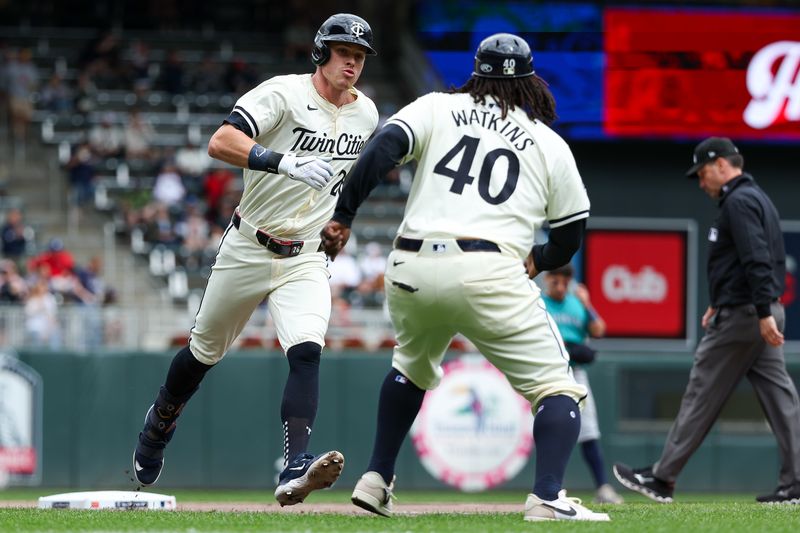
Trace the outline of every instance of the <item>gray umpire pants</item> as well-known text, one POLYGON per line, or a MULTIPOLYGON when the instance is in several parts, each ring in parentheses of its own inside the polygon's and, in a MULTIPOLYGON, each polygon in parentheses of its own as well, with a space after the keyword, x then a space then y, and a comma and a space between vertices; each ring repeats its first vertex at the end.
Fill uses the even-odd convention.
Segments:
MULTIPOLYGON (((746 376, 751 383, 777 441, 781 462, 779 486, 787 486, 800 482, 800 404, 796 388, 786 369, 783 348, 770 346, 761 338, 757 314, 753 305, 719 308, 697 348, 687 387, 677 416, 670 430, 661 457, 653 466, 654 476, 673 483, 689 459, 705 438, 737 384, 746 376)), ((783 306, 776 302, 770 306, 780 331, 784 330, 785 318, 783 306)))

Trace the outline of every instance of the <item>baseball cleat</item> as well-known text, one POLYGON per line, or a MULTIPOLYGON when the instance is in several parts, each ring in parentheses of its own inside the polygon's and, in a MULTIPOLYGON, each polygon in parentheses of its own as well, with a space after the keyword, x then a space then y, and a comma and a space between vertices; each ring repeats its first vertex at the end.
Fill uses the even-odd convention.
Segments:
POLYGON ((756 497, 756 501, 760 503, 771 504, 800 504, 800 484, 796 484, 793 486, 779 486, 773 493, 760 495, 756 497))
POLYGON ((316 456, 306 453, 299 454, 290 461, 279 477, 279 483, 275 491, 274 496, 281 506, 292 505, 303 502, 310 492, 317 490, 331 487, 339 477, 343 469, 344 461, 343 455, 337 451, 330 451, 316 456))
POLYGON ((624 503, 624 500, 609 483, 601 485, 597 490, 593 502, 601 504, 620 504, 624 503))
POLYGON ((378 472, 370 471, 362 475, 356 485, 351 497, 352 503, 370 512, 386 517, 392 517, 394 496, 393 493, 394 484, 396 477, 392 477, 392 481, 388 486, 382 477, 378 472))
POLYGON ((615 463, 613 466, 613 472, 618 481, 624 486, 649 498, 654 501, 661 503, 673 503, 674 483, 669 483, 657 478, 653 474, 652 467, 646 467, 637 469, 633 469, 626 465, 621 463, 615 463))
POLYGON ((561 490, 558 494, 558 499, 551 501, 543 500, 534 494, 529 494, 525 504, 524 521, 542 521, 565 520, 588 521, 610 521, 609 515, 605 513, 600 513, 594 512, 583 506, 580 499, 566 496, 566 490, 561 490))
POLYGON ((133 457, 133 471, 137 482, 143 486, 149 486, 155 484, 160 476, 164 464, 163 457, 159 460, 146 457, 139 452, 139 445, 134 452, 133 457))
POLYGON ((145 416, 145 426, 142 432, 139 433, 138 442, 133 454, 133 473, 138 483, 143 486, 149 486, 155 484, 159 477, 162 471, 164 462, 164 450, 168 441, 171 437, 171 433, 162 440, 155 440, 148 437, 145 433, 153 434, 150 418, 153 409, 152 405, 145 416))

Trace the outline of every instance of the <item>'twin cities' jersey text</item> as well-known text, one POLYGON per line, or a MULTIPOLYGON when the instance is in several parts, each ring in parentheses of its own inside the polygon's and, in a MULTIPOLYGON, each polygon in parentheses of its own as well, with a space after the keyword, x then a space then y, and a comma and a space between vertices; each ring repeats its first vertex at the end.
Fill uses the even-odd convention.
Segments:
POLYGON ((333 154, 341 156, 345 156, 349 155, 356 156, 360 153, 367 141, 360 135, 355 135, 347 133, 342 133, 336 138, 329 138, 327 132, 318 137, 318 132, 299 127, 292 131, 297 134, 297 140, 292 146, 291 151, 294 152, 300 151, 312 153, 329 154, 333 154))
POLYGON ((418 165, 409 195, 404 219, 397 234, 413 238, 440 237, 483 238, 497 243, 503 252, 525 258, 533 245, 535 232, 547 221, 551 229, 588 217, 590 203, 571 150, 561 137, 540 121, 531 121, 519 107, 501 119, 501 109, 490 97, 485 104, 475 103, 469 94, 430 93, 407 105, 386 122, 403 128, 408 137, 410 149, 402 162, 417 159, 418 165))
POLYGON ((250 223, 275 236, 296 239, 313 239, 318 237, 322 228, 332 215, 339 192, 349 171, 377 125, 378 115, 375 105, 366 95, 356 89, 357 100, 338 108, 318 94, 313 85, 310 74, 277 76, 264 82, 241 97, 234 106, 228 121, 243 126, 257 143, 271 150, 283 153, 293 152, 300 156, 312 155, 329 158, 335 174, 324 190, 316 191, 304 183, 279 175, 244 168, 244 189, 239 208, 241 216, 250 223))

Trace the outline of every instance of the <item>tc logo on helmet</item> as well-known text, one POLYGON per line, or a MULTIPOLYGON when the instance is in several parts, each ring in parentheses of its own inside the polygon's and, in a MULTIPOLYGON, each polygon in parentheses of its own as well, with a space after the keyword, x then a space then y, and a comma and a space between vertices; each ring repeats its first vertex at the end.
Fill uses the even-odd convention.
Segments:
POLYGON ((358 38, 362 37, 365 33, 365 28, 363 24, 359 22, 353 22, 351 26, 350 32, 354 37, 358 38))

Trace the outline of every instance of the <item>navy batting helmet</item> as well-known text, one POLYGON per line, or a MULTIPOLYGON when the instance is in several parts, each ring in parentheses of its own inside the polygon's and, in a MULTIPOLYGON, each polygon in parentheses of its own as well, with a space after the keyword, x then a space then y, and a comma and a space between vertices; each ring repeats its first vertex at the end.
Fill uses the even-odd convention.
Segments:
POLYGON ((326 63, 330 58, 331 53, 327 43, 332 41, 339 42, 353 43, 364 47, 369 55, 376 55, 377 52, 373 49, 373 35, 370 25, 362 18, 352 14, 340 13, 328 18, 320 27, 315 37, 311 57, 313 63, 318 66, 326 63))
POLYGON ((534 74, 531 51, 529 46, 521 37, 506 33, 497 33, 483 40, 478 47, 475 57, 474 76, 485 78, 518 78, 530 76, 534 74))

